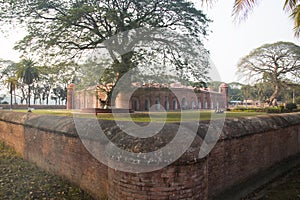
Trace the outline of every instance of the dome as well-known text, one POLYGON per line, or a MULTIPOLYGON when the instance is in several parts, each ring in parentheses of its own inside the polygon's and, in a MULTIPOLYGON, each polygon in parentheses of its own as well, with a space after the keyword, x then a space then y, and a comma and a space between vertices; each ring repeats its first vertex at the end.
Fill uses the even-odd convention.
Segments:
POLYGON ((225 83, 223 83, 218 87, 227 88, 229 86, 225 83))
POLYGON ((68 85, 68 88, 72 88, 76 85, 73 83, 72 83, 68 85))

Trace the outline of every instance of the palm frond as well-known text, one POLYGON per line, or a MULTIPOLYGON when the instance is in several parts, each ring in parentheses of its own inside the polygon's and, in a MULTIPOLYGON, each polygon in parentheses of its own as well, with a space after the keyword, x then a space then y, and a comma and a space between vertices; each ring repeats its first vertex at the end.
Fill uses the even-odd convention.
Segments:
POLYGON ((295 37, 299 37, 300 33, 300 4, 298 5, 296 5, 293 10, 291 15, 290 16, 294 22, 294 31, 295 37))
POLYGON ((233 8, 232 16, 233 14, 235 21, 240 21, 246 19, 248 17, 249 11, 250 13, 257 4, 259 2, 256 0, 235 0, 233 8))
POLYGON ((296 6, 300 1, 298 0, 286 0, 284 4, 284 5, 283 9, 289 12, 294 10, 294 9, 296 6))

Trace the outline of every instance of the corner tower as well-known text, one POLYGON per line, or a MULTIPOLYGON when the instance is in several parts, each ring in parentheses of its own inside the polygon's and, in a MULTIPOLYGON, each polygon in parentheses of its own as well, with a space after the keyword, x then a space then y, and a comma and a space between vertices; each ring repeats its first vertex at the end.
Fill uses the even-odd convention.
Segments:
POLYGON ((219 87, 219 94, 220 92, 223 96, 225 104, 226 110, 229 106, 228 105, 229 98, 228 93, 228 85, 226 83, 222 83, 219 87))

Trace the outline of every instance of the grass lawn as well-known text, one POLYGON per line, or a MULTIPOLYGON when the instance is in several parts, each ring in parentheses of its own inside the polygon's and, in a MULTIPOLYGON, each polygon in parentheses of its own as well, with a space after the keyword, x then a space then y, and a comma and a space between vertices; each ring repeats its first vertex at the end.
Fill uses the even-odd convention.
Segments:
MULTIPOLYGON (((167 117, 165 120, 165 113, 161 112, 151 112, 151 119, 148 112, 141 112, 131 113, 130 116, 134 122, 165 122, 165 121, 170 123, 174 122, 187 121, 193 121, 206 120, 222 118, 226 117, 227 118, 234 118, 254 116, 261 115, 267 113, 259 112, 227 112, 223 114, 215 114, 214 111, 200 110, 202 111, 187 111, 179 112, 173 111, 167 112, 167 117)), ((41 114, 61 116, 73 116, 72 111, 70 110, 33 110, 32 112, 37 114, 41 114)), ((100 119, 111 120, 116 119, 122 121, 126 121, 129 119, 127 114, 122 113, 118 113, 114 116, 110 113, 104 113, 96 115, 100 119)), ((74 116, 87 117, 94 117, 95 115, 90 113, 78 113, 78 111, 75 113, 74 111, 74 116)), ((13 110, 16 112, 27 112, 27 110, 13 110)))

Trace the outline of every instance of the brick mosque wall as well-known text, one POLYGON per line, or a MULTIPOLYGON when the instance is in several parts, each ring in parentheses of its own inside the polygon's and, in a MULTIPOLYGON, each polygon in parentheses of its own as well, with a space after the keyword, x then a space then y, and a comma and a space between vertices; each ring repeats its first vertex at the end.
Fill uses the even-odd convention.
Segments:
MULTIPOLYGON (((162 110, 162 108, 169 110, 203 109, 228 108, 228 87, 225 83, 220 85, 219 92, 184 86, 171 87, 155 86, 145 86, 135 87, 133 92, 128 99, 128 91, 121 91, 116 96, 115 101, 112 102, 112 106, 116 108, 131 109, 138 111, 145 111, 149 110, 151 106, 154 106, 154 110, 162 110)), ((96 87, 92 87, 82 90, 76 90, 75 84, 70 84, 67 89, 67 109, 74 109, 97 108, 101 107, 100 103, 98 99, 101 95, 103 100, 108 97, 104 94, 96 90, 96 87)))
MULTIPOLYGON (((234 119, 226 119, 220 139, 206 158, 198 159, 198 152, 202 141, 202 137, 208 128, 208 122, 201 122, 197 136, 188 151, 172 164, 162 169, 145 173, 132 173, 119 171, 108 167, 95 159, 85 148, 76 131, 73 118, 66 117, 38 115, 30 113, 18 113, 6 111, 0 111, 0 139, 12 147, 26 159, 49 171, 53 172, 71 181, 90 193, 97 199, 102 199, 106 197, 113 200, 118 199, 198 199, 237 199, 270 180, 272 178, 298 163, 300 150, 300 113, 273 115, 234 119), (291 163, 288 167, 285 163, 291 163)), ((149 140, 146 144, 144 150, 153 150, 159 141, 161 146, 170 138, 174 136, 178 124, 166 124, 162 131, 153 141, 149 140)), ((116 125, 111 121, 101 122, 101 126, 122 138, 122 144, 128 144, 128 149, 132 149, 137 144, 130 144, 131 139, 116 130, 116 125)), ((99 150, 103 151, 106 144, 98 144, 99 150)), ((90 143, 98 143, 91 139, 90 143)), ((112 138, 115 142, 119 139, 112 138)))

